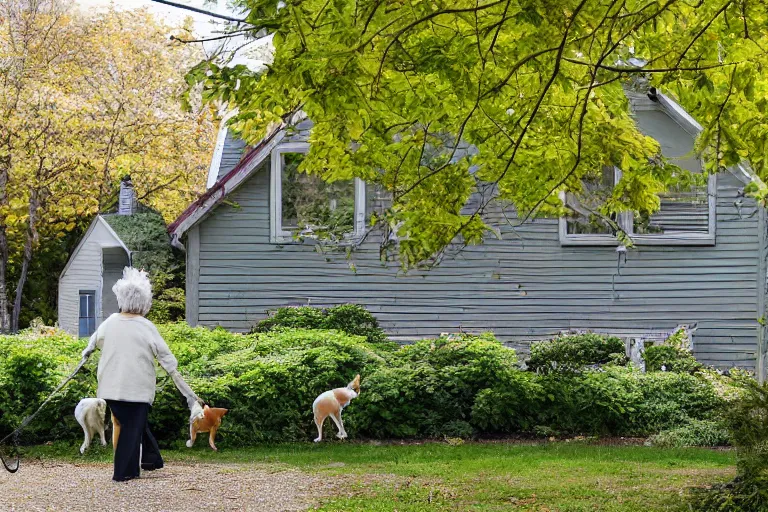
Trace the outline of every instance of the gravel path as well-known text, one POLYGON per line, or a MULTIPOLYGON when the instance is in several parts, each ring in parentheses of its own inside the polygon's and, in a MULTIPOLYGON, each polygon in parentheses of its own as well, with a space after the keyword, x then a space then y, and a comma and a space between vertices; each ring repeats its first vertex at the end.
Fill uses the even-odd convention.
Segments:
POLYGON ((72 464, 46 461, 24 463, 17 474, 0 473, 0 511, 84 511, 93 510, 157 512, 185 511, 292 511, 306 509, 316 499, 334 492, 335 482, 329 477, 318 478, 295 470, 281 470, 272 472, 246 465, 228 464, 181 464, 172 462, 160 471, 144 473, 141 479, 123 483, 111 482, 112 466, 103 464, 72 464))

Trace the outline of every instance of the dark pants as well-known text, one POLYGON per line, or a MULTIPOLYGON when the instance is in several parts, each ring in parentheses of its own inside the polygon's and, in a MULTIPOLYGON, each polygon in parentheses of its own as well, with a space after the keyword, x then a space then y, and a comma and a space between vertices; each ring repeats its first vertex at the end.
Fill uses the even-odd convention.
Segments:
POLYGON ((113 481, 124 481, 139 477, 141 468, 148 470, 163 468, 163 461, 156 441, 149 429, 147 421, 150 405, 146 403, 129 402, 108 400, 107 402, 120 427, 119 436, 114 455, 114 466, 113 481))

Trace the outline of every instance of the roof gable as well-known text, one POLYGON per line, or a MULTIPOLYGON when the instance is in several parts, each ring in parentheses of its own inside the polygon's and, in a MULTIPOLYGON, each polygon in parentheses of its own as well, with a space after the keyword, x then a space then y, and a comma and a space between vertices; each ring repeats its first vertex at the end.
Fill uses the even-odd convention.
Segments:
POLYGON ((112 245, 99 244, 103 247, 119 247, 125 250, 129 258, 131 252, 112 228, 102 215, 97 215, 80 241, 72 253, 60 275, 60 278, 66 275, 72 263, 77 257, 82 248, 89 242, 94 232, 98 228, 102 228, 105 234, 112 239, 113 243, 112 245))

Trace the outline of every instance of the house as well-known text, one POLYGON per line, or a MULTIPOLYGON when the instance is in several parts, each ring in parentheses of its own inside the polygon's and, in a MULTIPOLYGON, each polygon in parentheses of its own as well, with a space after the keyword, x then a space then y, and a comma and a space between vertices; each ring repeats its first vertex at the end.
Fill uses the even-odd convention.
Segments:
POLYGON ((122 277, 123 268, 131 265, 136 253, 145 249, 140 238, 128 226, 138 223, 160 223, 165 226, 160 214, 138 204, 130 178, 126 176, 121 183, 118 208, 115 213, 97 215, 73 252, 59 278, 58 315, 60 327, 67 332, 83 337, 90 336, 104 319, 118 311, 116 298, 111 290, 116 281, 122 277))
MULTIPOLYGON (((629 340, 662 338, 681 324, 695 324, 694 351, 700 361, 722 367, 738 366, 754 369, 763 353, 766 276, 766 212, 743 194, 743 188, 752 178, 748 169, 738 167, 710 177, 704 185, 665 194, 660 211, 646 219, 624 215, 616 221, 633 234, 636 247, 626 250, 598 219, 590 217, 588 203, 596 200, 620 178, 620 169, 606 169, 601 178, 586 184, 582 197, 565 197, 576 213, 572 218, 530 220, 511 232, 499 210, 488 215, 501 227, 502 239, 467 248, 428 271, 398 273, 397 265, 381 263, 377 234, 370 235, 354 254, 354 272, 346 255, 318 251, 310 239, 300 242, 291 238, 302 199, 295 189, 307 191, 306 179, 293 172, 295 157, 306 151, 311 121, 298 119, 276 128, 254 147, 243 147, 222 126, 209 177, 210 188, 168 228, 174 243, 185 247, 187 262, 187 321, 193 325, 219 326, 244 332, 278 306, 302 304, 326 306, 349 302, 367 306, 393 339, 405 341, 446 332, 490 330, 509 345, 525 349, 528 343, 567 331, 592 331, 617 335, 629 340)), ((628 93, 639 129, 659 141, 664 155, 692 171, 701 172, 701 162, 691 156, 694 140, 702 127, 669 97, 628 93)), ((336 203, 343 194, 349 230, 360 236, 367 227, 366 217, 379 196, 358 179, 343 191, 333 190, 328 200, 336 203)))

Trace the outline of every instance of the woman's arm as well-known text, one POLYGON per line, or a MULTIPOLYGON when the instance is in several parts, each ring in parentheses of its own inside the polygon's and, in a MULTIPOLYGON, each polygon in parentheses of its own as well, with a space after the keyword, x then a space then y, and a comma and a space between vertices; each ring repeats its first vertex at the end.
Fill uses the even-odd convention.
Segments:
POLYGON ((87 346, 82 353, 82 358, 87 359, 95 350, 97 348, 101 349, 103 346, 104 337, 105 325, 109 318, 101 323, 99 327, 92 335, 87 346))
POLYGON ((178 364, 177 360, 160 334, 155 327, 153 344, 155 354, 161 366, 170 376, 177 388, 187 400, 188 406, 191 410, 195 403, 200 403, 200 400, 185 381, 177 370, 178 364))

